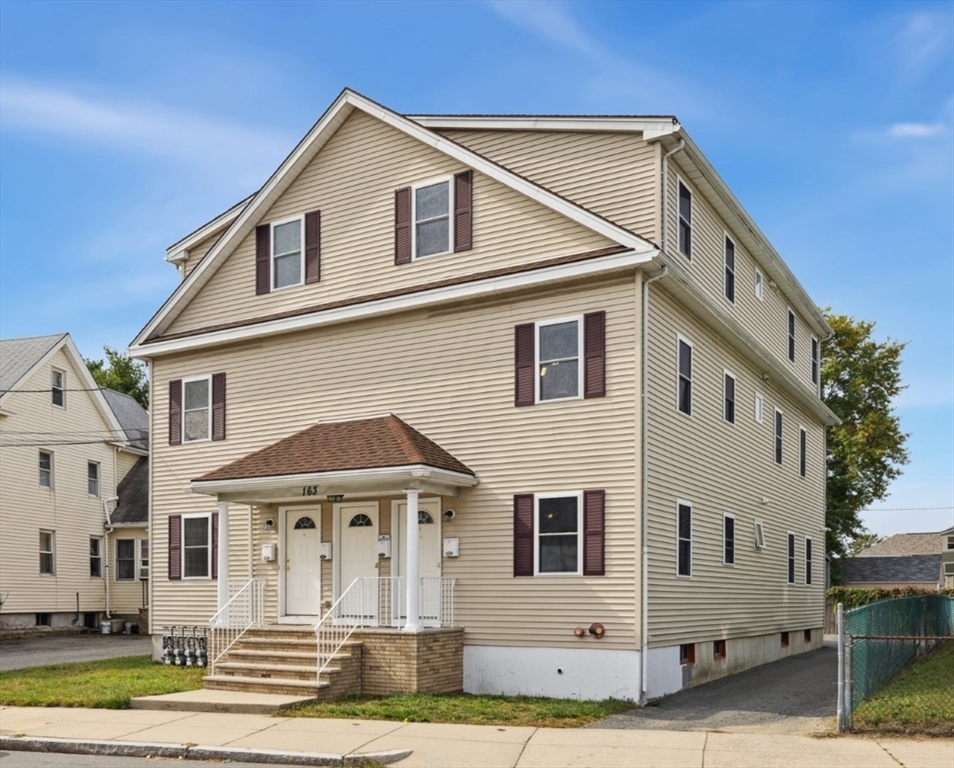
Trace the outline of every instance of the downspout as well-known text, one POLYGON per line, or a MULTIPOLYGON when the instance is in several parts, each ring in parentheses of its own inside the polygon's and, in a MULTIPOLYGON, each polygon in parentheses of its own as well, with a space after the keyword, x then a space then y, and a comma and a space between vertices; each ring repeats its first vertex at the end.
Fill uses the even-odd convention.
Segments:
MULTIPOLYGON (((642 309, 641 403, 641 521, 640 529, 641 549, 641 659, 640 704, 645 706, 648 696, 648 538, 647 532, 648 512, 648 351, 649 325, 649 284, 664 278, 668 272, 668 267, 664 265, 660 274, 643 282, 642 309)), ((660 204, 662 252, 668 257, 668 232, 666 211, 668 200, 668 158, 685 148, 685 139, 680 139, 677 146, 663 155, 661 163, 662 191, 660 204)))
POLYGON ((111 619, 109 586, 110 576, 110 561, 109 534, 113 532, 114 528, 111 521, 111 512, 109 508, 109 504, 118 501, 118 496, 108 497, 103 499, 103 507, 105 519, 104 551, 103 555, 104 565, 105 599, 106 618, 111 619))

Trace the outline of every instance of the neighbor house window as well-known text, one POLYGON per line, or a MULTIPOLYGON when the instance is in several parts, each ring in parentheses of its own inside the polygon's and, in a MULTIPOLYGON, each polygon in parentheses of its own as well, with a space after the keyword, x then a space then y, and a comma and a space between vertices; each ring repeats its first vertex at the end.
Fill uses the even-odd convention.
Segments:
POLYGON ((795 362, 795 316, 792 310, 788 309, 788 357, 790 361, 795 362))
POLYGON ((115 581, 134 581, 136 577, 135 546, 135 539, 117 539, 115 543, 116 561, 116 568, 115 581))
POLYGON ((55 536, 55 532, 41 530, 39 533, 39 568, 40 574, 51 575, 55 574, 55 560, 54 556, 55 536))
POLYGON ((726 234, 724 242, 724 292, 725 298, 731 302, 735 303, 735 246, 733 241, 726 234))
POLYGON ((183 380, 183 442, 206 440, 210 438, 211 422, 211 409, 210 405, 211 385, 210 377, 183 380))
POLYGON ((685 502, 677 502, 677 576, 691 577, 691 556, 692 520, 692 508, 690 504, 685 502))
POLYGON ((734 376, 726 370, 724 376, 724 420, 729 423, 735 423, 736 380, 734 376))
POLYGON ((763 289, 764 279, 762 273, 757 269, 755 270, 754 287, 754 292, 757 299, 762 300, 764 296, 763 289))
POLYGON ((140 549, 139 568, 139 580, 149 579, 149 539, 141 539, 139 542, 140 549))
POLYGON ((754 401, 754 417, 756 422, 761 423, 763 419, 763 404, 764 400, 762 394, 756 391, 754 401))
POLYGON ((787 562, 788 566, 787 575, 787 580, 789 584, 795 584, 795 535, 792 533, 788 533, 787 538, 787 562))
POLYGON ((536 398, 538 402, 549 400, 576 398, 580 396, 582 389, 582 368, 580 359, 582 322, 580 318, 573 318, 536 323, 537 339, 537 387, 536 398))
POLYGON ((271 241, 271 268, 272 288, 276 289, 303 284, 303 236, 304 218, 300 216, 293 219, 272 224, 271 241))
POLYGON ((801 477, 805 477, 807 470, 807 433, 805 428, 801 427, 799 429, 799 473, 801 477))
POLYGON ((816 336, 811 336, 811 379, 812 383, 817 385, 819 381, 820 360, 819 355, 819 342, 816 336))
POLYGON ((805 581, 806 585, 812 585, 812 559, 813 555, 812 550, 812 539, 806 536, 805 543, 805 581))
POLYGON ((582 493, 570 494, 539 494, 535 495, 536 509, 536 540, 535 553, 536 557, 535 570, 536 574, 557 573, 582 574, 582 558, 580 545, 582 526, 582 493))
POLYGON ((735 519, 733 515, 729 514, 724 514, 723 523, 723 564, 732 566, 735 562, 735 519))
POLYGON ((765 548, 764 526, 763 521, 756 519, 755 521, 754 528, 755 538, 754 545, 757 550, 761 550, 765 548))
POLYGON ((99 496, 100 490, 100 465, 95 462, 88 462, 87 480, 88 490, 88 495, 93 496, 99 496))
POLYGON ((677 391, 677 407, 680 412, 691 416, 692 412, 692 362, 693 348, 691 344, 679 336, 677 347, 678 362, 677 391))
POLYGON ((946 549, 949 551, 954 551, 954 536, 946 536, 946 549))
POLYGON ((682 181, 678 182, 679 244, 679 251, 691 261, 692 232, 691 234, 692 212, 692 194, 682 181))
POLYGON ((436 182, 427 183, 413 188, 414 256, 418 258, 450 252, 453 241, 451 207, 451 180, 447 178, 436 182))
POLYGON ((90 537, 90 577, 102 577, 102 552, 101 550, 102 542, 100 538, 94 538, 90 537))
POLYGON ((775 411, 775 426, 774 449, 774 457, 775 463, 781 465, 783 460, 782 447, 783 419, 782 412, 777 409, 775 411))
POLYGON ((182 517, 183 533, 183 544, 182 548, 183 566, 182 570, 183 578, 208 578, 211 574, 211 516, 206 515, 182 517))
POLYGON ((53 406, 65 407, 66 375, 64 371, 53 369, 51 375, 51 397, 53 406))
POLYGON ((41 450, 39 453, 39 484, 41 488, 45 488, 52 489, 53 485, 53 453, 41 450))

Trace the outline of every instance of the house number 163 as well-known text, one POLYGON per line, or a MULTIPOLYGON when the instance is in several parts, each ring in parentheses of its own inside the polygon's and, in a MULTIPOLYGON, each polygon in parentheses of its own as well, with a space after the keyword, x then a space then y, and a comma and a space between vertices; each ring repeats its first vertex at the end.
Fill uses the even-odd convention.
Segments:
POLYGON ((304 486, 302 489, 302 496, 314 496, 318 494, 318 486, 304 486))

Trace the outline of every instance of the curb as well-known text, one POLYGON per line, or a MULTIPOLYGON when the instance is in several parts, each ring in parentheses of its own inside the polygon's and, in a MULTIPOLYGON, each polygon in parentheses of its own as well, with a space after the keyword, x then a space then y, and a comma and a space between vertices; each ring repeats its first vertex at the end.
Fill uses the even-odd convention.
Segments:
POLYGON ((345 766, 357 763, 375 763, 386 765, 402 760, 412 754, 412 750, 393 750, 378 752, 343 754, 293 752, 237 747, 213 747, 141 742, 90 741, 48 737, 22 737, 0 736, 0 750, 135 757, 186 758, 196 760, 225 760, 287 765, 328 766, 345 766))

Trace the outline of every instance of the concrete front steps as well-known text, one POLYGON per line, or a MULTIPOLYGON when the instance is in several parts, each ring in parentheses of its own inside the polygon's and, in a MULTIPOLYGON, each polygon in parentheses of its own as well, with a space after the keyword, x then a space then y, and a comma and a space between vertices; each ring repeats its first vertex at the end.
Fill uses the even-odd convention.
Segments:
POLYGON ((327 700, 361 692, 361 669, 362 643, 353 641, 346 643, 335 655, 331 666, 324 670, 319 681, 317 673, 317 649, 315 635, 311 628, 291 627, 279 625, 249 630, 215 665, 215 674, 203 677, 205 689, 241 693, 275 694, 323 700, 327 700))

